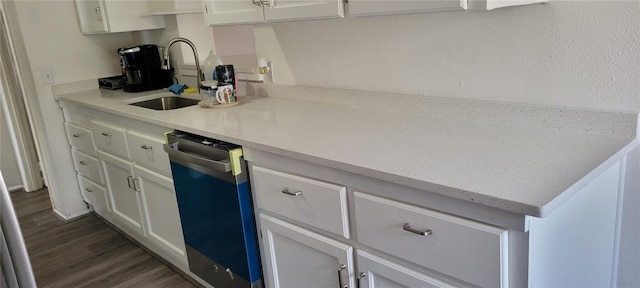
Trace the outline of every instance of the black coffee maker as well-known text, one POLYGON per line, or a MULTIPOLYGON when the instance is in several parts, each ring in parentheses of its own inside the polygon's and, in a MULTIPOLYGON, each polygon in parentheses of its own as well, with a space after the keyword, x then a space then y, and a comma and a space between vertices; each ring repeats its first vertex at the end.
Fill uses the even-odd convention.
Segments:
POLYGON ((117 49, 121 59, 122 72, 126 77, 126 84, 123 88, 124 91, 131 92, 138 92, 166 88, 173 84, 173 80, 170 72, 161 69, 161 60, 159 50, 157 45, 140 45, 137 46, 121 48, 117 49))

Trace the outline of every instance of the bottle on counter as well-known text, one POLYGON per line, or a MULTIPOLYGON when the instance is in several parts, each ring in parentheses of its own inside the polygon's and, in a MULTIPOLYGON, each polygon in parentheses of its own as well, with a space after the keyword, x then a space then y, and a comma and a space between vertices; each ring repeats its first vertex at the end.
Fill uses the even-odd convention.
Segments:
POLYGON ((211 49, 209 54, 204 61, 203 66, 203 72, 205 77, 205 81, 207 81, 216 80, 215 73, 215 67, 219 65, 222 65, 222 62, 220 58, 215 54, 213 50, 212 51, 211 49))

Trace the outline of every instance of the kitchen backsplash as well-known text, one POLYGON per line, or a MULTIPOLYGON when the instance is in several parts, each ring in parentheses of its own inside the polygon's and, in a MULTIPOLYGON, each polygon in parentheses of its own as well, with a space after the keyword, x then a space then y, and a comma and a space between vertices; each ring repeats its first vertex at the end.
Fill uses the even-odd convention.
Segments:
POLYGON ((566 131, 585 132, 622 137, 635 137, 635 133, 631 136, 627 131, 634 131, 628 127, 636 127, 638 119, 638 113, 634 112, 623 113, 616 111, 608 112, 568 107, 548 106, 503 102, 464 99, 375 92, 313 87, 284 85, 279 84, 246 82, 247 95, 252 95, 348 106, 356 108, 369 109, 406 113, 430 115, 434 117, 453 118, 462 120, 499 122, 516 125, 551 128, 566 131))

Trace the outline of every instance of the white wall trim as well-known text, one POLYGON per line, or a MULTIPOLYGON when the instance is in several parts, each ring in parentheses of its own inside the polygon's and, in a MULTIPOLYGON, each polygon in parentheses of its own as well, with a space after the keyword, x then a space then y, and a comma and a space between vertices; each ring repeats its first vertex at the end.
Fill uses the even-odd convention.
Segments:
POLYGON ((35 144, 30 114, 23 101, 27 101, 23 82, 14 45, 10 26, 5 11, 3 2, 0 2, 0 20, 4 29, 0 31, 0 36, 5 40, 2 49, 6 51, 9 55, 9 59, 2 59, 0 54, 0 66, 6 73, 2 73, 0 81, 0 87, 2 100, 5 104, 3 107, 8 129, 10 133, 11 141, 14 149, 22 180, 23 186, 26 191, 34 191, 43 187, 44 183, 40 171, 38 149, 35 144), (8 73, 14 74, 15 80, 10 80, 8 73))

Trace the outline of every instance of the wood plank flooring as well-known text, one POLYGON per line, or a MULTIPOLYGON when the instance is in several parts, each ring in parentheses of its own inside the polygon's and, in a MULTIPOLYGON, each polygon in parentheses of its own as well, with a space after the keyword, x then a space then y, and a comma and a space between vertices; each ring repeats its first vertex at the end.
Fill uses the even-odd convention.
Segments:
POLYGON ((32 264, 38 287, 175 287, 198 287, 189 282, 179 274, 126 238, 93 214, 66 223, 55 216, 52 211, 47 188, 32 192, 17 191, 11 194, 32 264))

